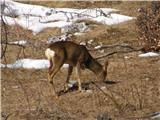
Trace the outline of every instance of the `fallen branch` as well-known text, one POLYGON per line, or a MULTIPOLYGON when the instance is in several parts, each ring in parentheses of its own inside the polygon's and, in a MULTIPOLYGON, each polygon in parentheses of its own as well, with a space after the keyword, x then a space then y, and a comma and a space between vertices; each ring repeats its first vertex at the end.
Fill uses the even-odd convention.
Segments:
POLYGON ((100 59, 110 56, 114 54, 121 53, 128 53, 137 51, 141 51, 143 49, 141 48, 137 49, 135 49, 127 51, 116 51, 109 53, 108 54, 96 57, 95 59, 100 59))
POLYGON ((105 49, 111 48, 118 47, 128 48, 132 50, 137 50, 131 46, 127 44, 115 44, 113 45, 108 45, 98 46, 93 49, 89 49, 89 51, 93 51, 105 49))

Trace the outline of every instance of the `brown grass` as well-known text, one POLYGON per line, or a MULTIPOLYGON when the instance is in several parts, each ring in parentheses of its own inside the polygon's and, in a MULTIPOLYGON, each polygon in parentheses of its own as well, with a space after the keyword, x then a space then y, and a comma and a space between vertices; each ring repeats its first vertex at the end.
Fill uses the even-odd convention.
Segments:
MULTIPOLYGON (((102 93, 95 85, 88 83, 92 80, 96 80, 94 74, 88 70, 82 71, 82 75, 81 78, 85 88, 91 89, 92 93, 85 92, 81 93, 77 92, 76 89, 61 95, 57 101, 52 94, 52 88, 47 81, 47 69, 42 70, 12 69, 1 69, 2 74, 1 78, 2 104, 2 118, 4 119, 8 117, 9 120, 59 120, 96 120, 98 116, 106 114, 114 120, 123 120, 127 119, 131 120, 135 120, 135 117, 141 117, 153 112, 160 111, 160 88, 159 90, 160 82, 159 80, 160 76, 159 71, 160 61, 159 57, 143 58, 138 57, 139 52, 133 52, 135 53, 121 54, 117 54, 109 57, 108 80, 115 82, 117 84, 103 84, 97 83, 99 87, 106 86, 102 93)), ((75 42, 86 41, 92 39, 94 40, 92 48, 93 47, 101 43, 106 44, 127 43, 136 47, 140 47, 137 38, 137 34, 134 20, 119 25, 109 26, 95 23, 88 21, 90 23, 91 29, 88 33, 80 37, 75 37, 75 42)), ((8 37, 9 41, 24 39, 26 39, 34 43, 41 40, 45 40, 49 37, 55 35, 60 34, 60 29, 47 29, 35 36, 29 31, 27 31, 19 27, 15 27, 8 26, 8 37)), ((104 7, 110 4, 113 8, 117 8, 124 11, 127 10, 126 14, 136 16, 135 9, 142 5, 145 6, 147 2, 129 2, 106 2, 106 4, 98 3, 97 1, 96 5, 104 7)), ((42 45, 35 47, 31 46, 25 47, 25 58, 44 58, 44 51, 46 46, 42 45)), ((17 58, 18 53, 21 48, 16 46, 8 46, 5 59, 2 59, 2 63, 6 62, 9 63, 14 62, 17 58)), ((68 7, 73 5, 76 7, 86 7, 86 3, 82 4, 75 2, 70 2, 73 4, 68 4, 68 2, 30 2, 27 3, 32 3, 49 6, 68 7)), ((67 69, 63 69, 55 76, 54 80, 56 87, 56 91, 59 91, 63 90, 64 81, 65 81, 67 73, 67 69)), ((96 57, 101 54, 99 51, 90 53, 96 57)), ((70 80, 76 80, 75 71, 70 80)), ((23 53, 21 53, 20 58, 24 57, 23 53)), ((106 59, 102 59, 101 64, 106 59)), ((2 37, 4 34, 2 28, 2 37)))

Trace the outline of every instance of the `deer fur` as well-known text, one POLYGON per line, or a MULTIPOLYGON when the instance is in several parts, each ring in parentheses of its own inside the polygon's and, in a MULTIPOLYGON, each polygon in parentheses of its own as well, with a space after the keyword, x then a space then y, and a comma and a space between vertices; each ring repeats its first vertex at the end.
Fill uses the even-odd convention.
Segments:
POLYGON ((53 78, 55 75, 60 69, 64 63, 70 64, 69 65, 67 78, 65 84, 66 91, 68 88, 68 83, 73 70, 73 67, 76 67, 76 73, 78 80, 78 90, 80 91, 82 90, 80 76, 80 69, 85 69, 85 68, 90 70, 96 75, 97 79, 103 81, 105 80, 107 75, 107 71, 108 61, 105 63, 104 67, 92 57, 88 51, 85 46, 81 45, 68 41, 60 41, 58 42, 57 42, 50 44, 49 45, 45 52, 45 54, 47 58, 50 62, 50 65, 48 73, 48 79, 49 81, 53 86, 55 94, 56 94, 53 82, 53 78))

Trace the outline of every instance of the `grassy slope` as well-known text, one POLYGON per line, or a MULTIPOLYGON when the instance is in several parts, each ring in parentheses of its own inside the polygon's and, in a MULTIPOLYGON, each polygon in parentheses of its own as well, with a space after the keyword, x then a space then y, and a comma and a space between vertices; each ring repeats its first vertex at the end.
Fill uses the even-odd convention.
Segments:
MULTIPOLYGON (((106 87, 110 89, 104 90, 107 94, 112 96, 111 99, 106 96, 102 93, 94 86, 90 84, 88 87, 92 88, 94 93, 79 93, 75 90, 67 93, 63 95, 57 100, 54 99, 49 84, 45 81, 47 72, 47 70, 26 70, 22 69, 16 70, 2 69, 2 109, 3 115, 12 114, 8 117, 11 119, 30 119, 28 120, 43 119, 47 120, 54 119, 60 119, 93 120, 100 114, 105 113, 118 120, 124 120, 124 117, 141 116, 151 112, 160 111, 159 100, 160 102, 160 90, 159 88, 160 84, 159 80, 160 76, 159 71, 160 62, 159 58, 138 58, 138 52, 133 53, 116 55, 111 56, 109 60, 110 62, 108 70, 108 79, 117 82, 117 84, 107 84, 106 87), (115 100, 118 104, 113 102, 115 100)), ((92 22, 89 22, 92 27, 90 31, 86 35, 75 38, 75 42, 86 41, 92 39, 95 41, 95 45, 99 44, 100 42, 104 44, 128 43, 134 46, 139 46, 136 30, 135 20, 118 25, 110 26, 98 24, 98 27, 92 26, 92 22)), ((34 42, 47 39, 50 36, 60 34, 60 29, 47 29, 34 37, 30 31, 27 31, 17 26, 12 27, 8 26, 8 38, 10 41, 22 39, 26 39, 34 42)), ((150 3, 148 2, 95 2, 96 6, 103 7, 110 7, 120 9, 124 15, 138 16, 137 9, 140 7, 150 3)), ((84 8, 92 6, 92 3, 72 2, 33 2, 27 2, 52 7, 65 7, 84 8)), ((44 58, 44 50, 46 46, 36 47, 37 48, 29 47, 25 48, 25 56, 31 58, 44 58)), ((20 49, 19 47, 12 46, 8 46, 6 56, 6 60, 8 63, 13 62, 17 59, 17 55, 20 49)), ((63 89, 63 85, 67 72, 66 70, 61 70, 55 77, 56 90, 59 91, 63 89)), ((83 84, 95 79, 94 74, 87 70, 82 73, 83 84)), ((71 80, 77 79, 76 78, 75 74, 73 74, 71 80)), ((96 56, 101 53, 97 52, 92 54, 96 56)), ((2 36, 4 36, 3 29, 2 30, 2 36)), ((20 57, 24 57, 21 52, 20 57)), ((4 58, 1 62, 5 62, 4 58)))

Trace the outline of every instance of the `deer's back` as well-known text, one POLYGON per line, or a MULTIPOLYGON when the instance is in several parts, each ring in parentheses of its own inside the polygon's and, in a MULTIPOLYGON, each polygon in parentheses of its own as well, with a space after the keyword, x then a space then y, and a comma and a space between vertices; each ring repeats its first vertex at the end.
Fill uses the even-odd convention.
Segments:
POLYGON ((55 52, 56 56, 57 56, 59 57, 64 56, 64 63, 67 63, 74 66, 76 65, 79 60, 83 65, 84 63, 86 67, 88 65, 92 58, 85 46, 81 45, 79 45, 75 43, 68 41, 58 41, 60 42, 56 42, 50 45, 49 44, 49 48, 55 52))

